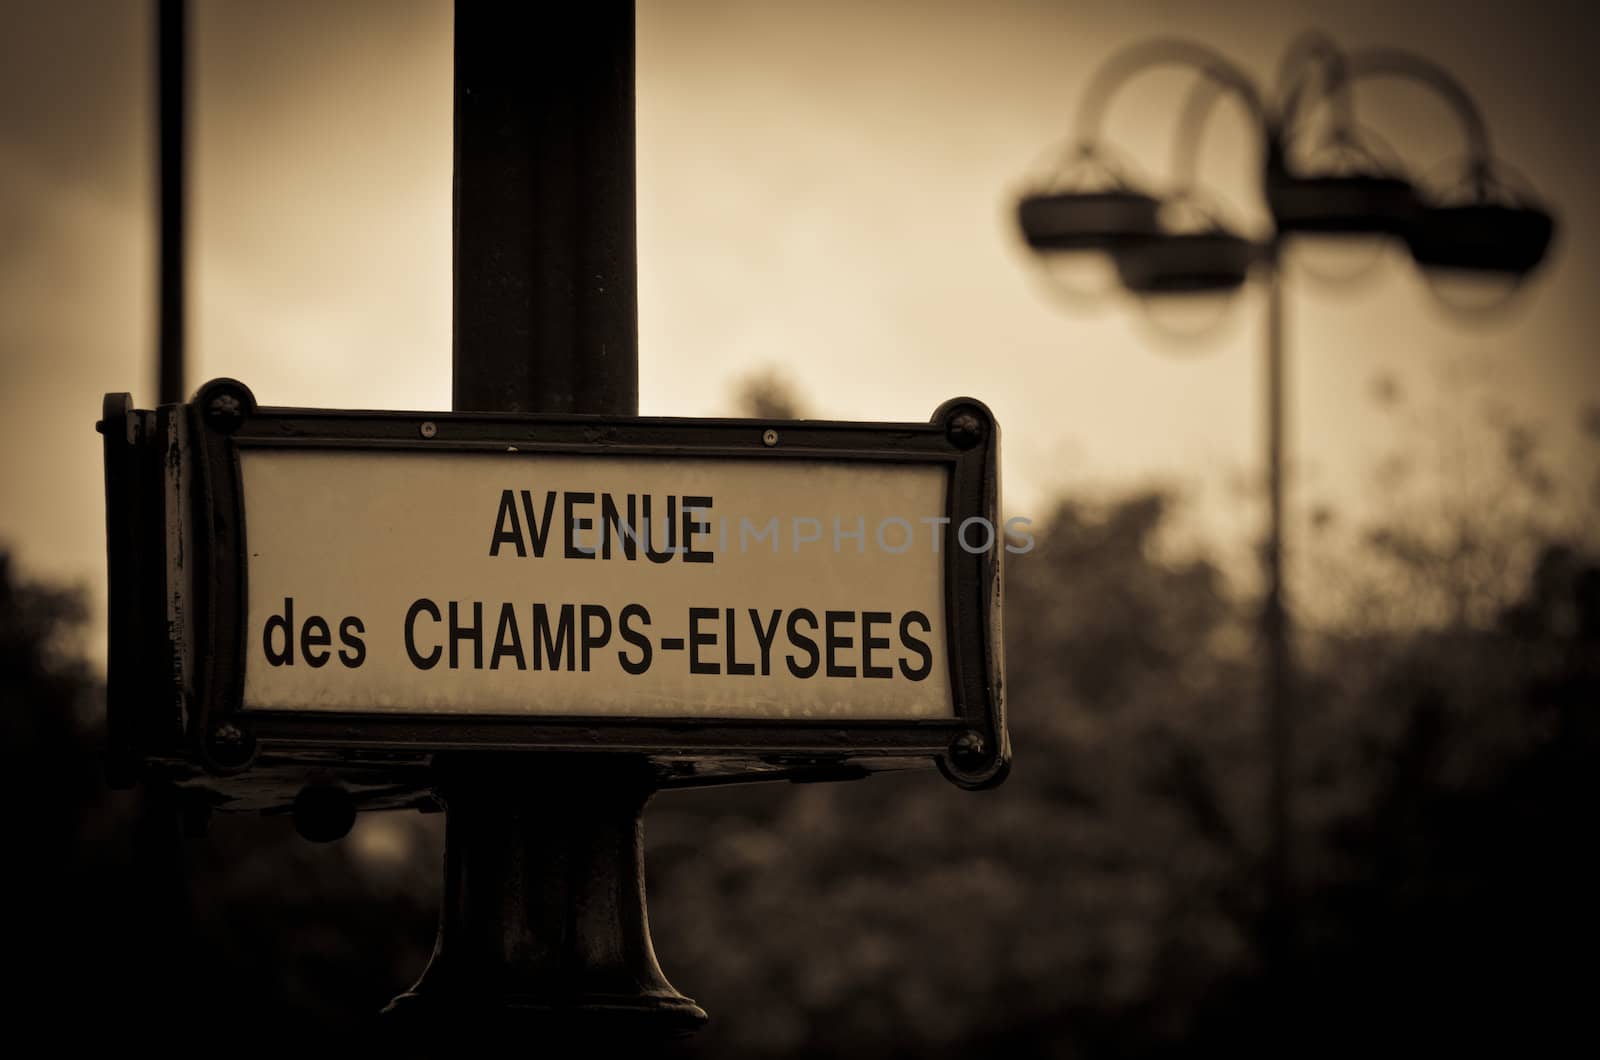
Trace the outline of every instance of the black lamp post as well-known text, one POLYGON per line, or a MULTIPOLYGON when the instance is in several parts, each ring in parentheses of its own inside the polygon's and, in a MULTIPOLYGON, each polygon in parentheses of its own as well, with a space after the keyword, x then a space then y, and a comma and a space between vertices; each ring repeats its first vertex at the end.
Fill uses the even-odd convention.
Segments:
POLYGON ((1229 60, 1201 44, 1168 38, 1135 45, 1113 56, 1092 78, 1078 110, 1075 141, 1050 175, 1022 197, 1017 209, 1021 232, 1030 248, 1041 256, 1109 255, 1123 288, 1145 297, 1235 292, 1254 274, 1266 285, 1265 368, 1269 526, 1264 558, 1266 587, 1261 619, 1265 651, 1268 759, 1265 958, 1278 979, 1290 969, 1290 775, 1293 672, 1283 573, 1284 510, 1285 372, 1281 247, 1289 238, 1357 236, 1402 241, 1421 268, 1522 281, 1544 258, 1555 228, 1553 216, 1499 175, 1481 113, 1456 80, 1426 59, 1387 48, 1344 52, 1321 34, 1307 34, 1290 45, 1270 100, 1229 60), (1419 81, 1439 93, 1459 117, 1467 140, 1467 163, 1454 199, 1420 189, 1400 170, 1361 145, 1352 116, 1351 83, 1359 79, 1396 77, 1419 81), (1262 190, 1274 225, 1270 235, 1256 242, 1208 217, 1180 228, 1170 223, 1171 204, 1190 197, 1200 138, 1213 102, 1225 92, 1236 96, 1252 114, 1262 146, 1262 190), (1181 114, 1175 154, 1175 187, 1165 198, 1121 175, 1102 145, 1099 126, 1113 94, 1134 76, 1157 66, 1188 66, 1201 75, 1181 114), (1340 164, 1317 167, 1293 164, 1290 151, 1308 131, 1311 110, 1321 101, 1333 108, 1325 142, 1340 164))

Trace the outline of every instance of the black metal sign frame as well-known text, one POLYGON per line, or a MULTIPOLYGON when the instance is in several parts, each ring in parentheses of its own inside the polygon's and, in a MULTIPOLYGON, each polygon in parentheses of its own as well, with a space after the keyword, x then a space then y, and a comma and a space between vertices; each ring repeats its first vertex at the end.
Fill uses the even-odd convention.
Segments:
POLYGON ((108 703, 113 758, 195 763, 211 778, 241 777, 266 756, 282 762, 299 756, 368 770, 409 754, 462 750, 642 753, 656 763, 666 784, 689 785, 773 775, 820 778, 932 759, 954 783, 974 789, 998 784, 1010 765, 1004 713, 999 601, 1005 538, 998 530, 998 426, 985 406, 967 397, 946 402, 926 424, 320 410, 260 407, 244 385, 224 378, 204 385, 190 404, 136 412, 126 395, 108 395, 101 430, 105 436, 111 619, 108 703), (529 454, 933 464, 946 470, 949 526, 980 516, 997 529, 988 550, 943 549, 947 655, 954 717, 901 721, 481 715, 243 709, 248 573, 240 453, 265 449, 499 452, 512 448, 529 454))

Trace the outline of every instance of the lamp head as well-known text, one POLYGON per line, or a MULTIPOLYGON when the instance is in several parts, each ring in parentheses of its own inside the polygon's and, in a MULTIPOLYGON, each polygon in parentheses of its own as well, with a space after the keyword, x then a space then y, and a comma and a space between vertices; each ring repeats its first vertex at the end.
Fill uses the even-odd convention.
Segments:
POLYGON ((1555 232, 1555 221, 1550 213, 1538 207, 1497 203, 1468 203, 1424 207, 1406 236, 1415 261, 1423 268, 1504 274, 1518 279, 1532 272, 1543 261, 1555 232))
POLYGON ((1422 206, 1405 235, 1416 263, 1428 269, 1495 275, 1518 281, 1530 274, 1545 258, 1557 228, 1554 216, 1524 193, 1520 195, 1484 161, 1470 167, 1465 183, 1422 206))
POLYGON ((1021 231, 1029 247, 1038 252, 1107 251, 1125 243, 1157 234, 1160 200, 1138 189, 1096 144, 1079 144, 1070 156, 1034 190, 1024 195, 1018 204, 1017 217, 1021 231))
POLYGON ((1256 244, 1221 228, 1207 231, 1164 234, 1114 251, 1118 276, 1129 291, 1141 295, 1229 294, 1243 285, 1258 254, 1256 244))
POLYGON ((1283 173, 1268 178, 1266 197, 1278 231, 1282 233, 1311 233, 1331 235, 1405 235, 1418 209, 1415 189, 1402 177, 1361 174, 1336 174, 1300 176, 1283 173))
POLYGON ((1018 204, 1018 220, 1024 237, 1030 247, 1038 252, 1093 250, 1112 250, 1128 242, 1150 237, 1159 232, 1158 215, 1161 202, 1152 196, 1130 189, 1111 189, 1102 191, 1064 191, 1035 193, 1024 196, 1018 204))
POLYGON ((1214 213, 1197 204, 1192 194, 1184 191, 1162 206, 1162 216, 1168 223, 1157 235, 1125 244, 1112 251, 1118 274, 1124 288, 1140 296, 1226 294, 1241 288, 1260 252, 1256 244, 1224 226, 1214 213))
POLYGON ((1419 208, 1415 187, 1403 175, 1399 162, 1380 158, 1378 149, 1357 138, 1356 132, 1342 127, 1333 129, 1323 145, 1307 153, 1297 165, 1279 153, 1268 167, 1264 192, 1278 231, 1283 234, 1299 233, 1348 236, 1404 236, 1419 208))

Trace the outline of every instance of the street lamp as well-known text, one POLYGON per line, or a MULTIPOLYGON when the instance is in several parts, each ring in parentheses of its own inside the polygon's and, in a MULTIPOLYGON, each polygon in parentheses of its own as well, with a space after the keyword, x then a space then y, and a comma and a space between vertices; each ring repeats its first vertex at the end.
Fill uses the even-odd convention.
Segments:
POLYGON ((1265 649, 1269 759, 1267 901, 1264 941, 1268 966, 1281 973, 1291 939, 1288 918, 1292 660, 1283 576, 1285 381, 1281 248, 1289 238, 1362 238, 1404 243, 1417 265, 1430 272, 1486 277, 1517 287, 1544 259, 1556 226, 1552 214, 1512 181, 1492 155, 1482 113, 1454 78, 1426 59, 1393 49, 1342 50, 1321 33, 1299 37, 1286 52, 1270 99, 1228 59, 1202 44, 1164 38, 1135 45, 1111 57, 1091 79, 1077 113, 1076 138, 1048 176, 1023 195, 1017 207, 1021 232, 1028 246, 1045 261, 1068 255, 1108 256, 1124 289, 1154 301, 1171 295, 1228 294, 1256 276, 1266 287, 1265 369, 1269 524, 1264 560, 1266 586, 1261 618, 1265 649), (1418 81, 1443 97, 1462 125, 1468 156, 1459 183, 1448 191, 1420 189, 1401 167, 1364 142, 1353 116, 1352 83, 1380 77, 1418 81), (1238 99, 1252 116, 1261 147, 1261 187, 1274 228, 1264 239, 1253 240, 1206 214, 1180 227, 1173 223, 1174 205, 1194 198, 1194 173, 1205 122, 1215 101, 1226 93, 1238 99), (1183 106, 1176 138, 1173 186, 1165 197, 1132 181, 1112 161, 1101 139, 1100 125, 1113 95, 1136 75, 1163 66, 1187 67, 1200 75, 1183 106), (1290 156, 1313 136, 1311 113, 1325 102, 1332 117, 1320 143, 1298 163, 1290 156))

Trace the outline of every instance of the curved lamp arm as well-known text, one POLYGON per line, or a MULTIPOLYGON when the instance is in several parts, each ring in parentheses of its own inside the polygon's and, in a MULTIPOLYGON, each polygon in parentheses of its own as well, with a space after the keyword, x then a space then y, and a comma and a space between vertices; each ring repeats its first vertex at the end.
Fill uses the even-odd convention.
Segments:
MULTIPOLYGON (((1349 86, 1349 72, 1345 53, 1328 34, 1313 29, 1294 38, 1280 62, 1274 90, 1275 107, 1264 123, 1268 167, 1282 167, 1308 92, 1319 91, 1334 106, 1336 126, 1347 131, 1353 126, 1353 108, 1349 86)), ((1192 89, 1181 116, 1173 163, 1174 175, 1184 187, 1193 181, 1198 163, 1199 143, 1217 94, 1208 82, 1192 89)))
POLYGON ((1287 141, 1297 122, 1306 92, 1311 89, 1313 76, 1321 72, 1320 88, 1332 100, 1339 124, 1348 129, 1353 123, 1352 106, 1348 86, 1349 76, 1346 56, 1331 37, 1317 30, 1301 35, 1292 42, 1280 65, 1276 86, 1277 118, 1283 136, 1287 141))
MULTIPOLYGON (((1213 107, 1223 93, 1217 81, 1207 79, 1194 84, 1185 99, 1179 118, 1173 149, 1171 168, 1174 189, 1181 194, 1191 190, 1196 182, 1200 144, 1213 107)), ((1265 140, 1262 145, 1263 150, 1270 152, 1272 148, 1271 141, 1274 134, 1270 126, 1263 125, 1265 140)))
POLYGON ((1474 170, 1480 172, 1486 168, 1492 158, 1487 126, 1477 105, 1461 85, 1450 73, 1426 59, 1404 51, 1376 48, 1352 53, 1349 57, 1348 67, 1350 79, 1385 77, 1403 78, 1419 82, 1432 88, 1455 110, 1462 124, 1474 170))
POLYGON ((1230 90, 1240 97, 1256 118, 1265 124, 1267 119, 1266 109, 1258 91, 1250 78, 1219 53, 1203 45, 1182 39, 1165 38, 1134 45, 1114 55, 1099 68, 1091 80, 1079 107, 1076 124, 1080 143, 1091 144, 1099 140, 1100 126, 1112 96, 1132 77, 1154 67, 1175 65, 1193 68, 1220 87, 1230 90))
MULTIPOLYGON (((1349 86, 1354 80, 1385 77, 1411 79, 1435 90, 1457 114, 1461 122, 1475 174, 1480 177, 1492 158, 1486 122, 1473 99, 1459 82, 1443 68, 1417 55, 1394 49, 1367 49, 1346 56, 1325 35, 1311 32, 1292 44, 1279 69, 1279 110, 1264 119, 1269 152, 1285 147, 1311 86, 1313 71, 1304 68, 1314 62, 1322 69, 1321 89, 1331 97, 1341 124, 1348 128, 1353 120, 1349 86)), ((1171 167, 1175 183, 1180 190, 1193 184, 1203 130, 1222 87, 1231 86, 1228 80, 1214 76, 1192 87, 1181 112, 1171 167)), ((1263 112, 1258 101, 1251 106, 1259 116, 1263 112)))
MULTIPOLYGON (((1351 124, 1350 104, 1344 55, 1330 36, 1318 31, 1309 31, 1292 40, 1280 63, 1274 93, 1275 108, 1269 112, 1259 105, 1252 109, 1261 122, 1269 164, 1276 160, 1295 123, 1305 92, 1310 89, 1314 76, 1321 74, 1321 88, 1332 98, 1341 124, 1347 127, 1351 124)), ((1171 164, 1174 183, 1181 192, 1195 184, 1200 146, 1211 112, 1221 94, 1221 84, 1212 77, 1193 84, 1187 95, 1179 117, 1171 164)))

